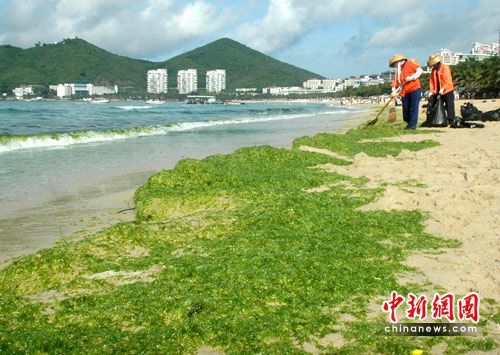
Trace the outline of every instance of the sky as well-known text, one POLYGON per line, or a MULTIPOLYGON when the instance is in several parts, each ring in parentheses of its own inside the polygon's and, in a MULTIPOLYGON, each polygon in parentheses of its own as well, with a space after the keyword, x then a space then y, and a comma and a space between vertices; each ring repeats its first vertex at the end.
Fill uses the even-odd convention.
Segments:
POLYGON ((230 38, 275 58, 329 78, 340 78, 379 73, 388 69, 388 61, 396 52, 424 63, 428 57, 443 48, 449 48, 454 51, 469 52, 474 41, 490 44, 499 40, 500 20, 500 6, 498 0, 297 0, 99 0, 0 0, 0 43, 26 48, 34 46, 36 42, 50 43, 76 37, 81 38, 115 54, 155 61, 162 61, 224 37, 230 38))

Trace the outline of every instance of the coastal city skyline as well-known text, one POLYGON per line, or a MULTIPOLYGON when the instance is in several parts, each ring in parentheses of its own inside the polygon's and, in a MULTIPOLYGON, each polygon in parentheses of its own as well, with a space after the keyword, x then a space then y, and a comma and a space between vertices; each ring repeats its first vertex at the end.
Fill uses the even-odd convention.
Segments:
MULTIPOLYGON (((365 86, 377 85, 392 81, 394 74, 394 70, 387 70, 376 74, 357 76, 352 76, 343 79, 337 78, 328 78, 320 79, 313 77, 303 81, 301 86, 268 86, 262 87, 262 93, 274 95, 303 94, 331 93, 341 91, 351 87, 355 88, 365 86)), ((211 93, 223 93, 226 88, 226 69, 220 69, 206 70, 206 88, 198 88, 198 69, 183 69, 177 71, 177 84, 175 89, 179 94, 195 93, 199 91, 205 91, 211 93)), ((478 42, 473 42, 470 52, 458 52, 448 48, 442 48, 439 52, 444 63, 448 65, 455 65, 468 59, 481 60, 500 55, 500 47, 499 43, 485 44, 478 42)), ((97 86, 91 83, 64 83, 55 85, 49 85, 49 89, 56 93, 58 97, 65 97, 75 95, 89 95, 118 94, 118 86, 111 87, 97 86)), ((146 80, 146 93, 151 94, 165 94, 169 93, 168 80, 168 68, 160 68, 147 71, 146 80)), ((13 89, 12 93, 21 100, 24 96, 31 96, 35 95, 34 85, 22 85, 13 89)), ((253 88, 236 87, 229 92, 257 94, 260 90, 253 88)), ((424 69, 429 73, 431 68, 424 65, 424 69)), ((3 92, 4 97, 8 94, 3 92)), ((172 86, 170 92, 174 91, 172 86)))
POLYGON ((38 42, 56 42, 65 38, 78 36, 118 54, 148 60, 161 61, 222 37, 229 37, 275 58, 330 78, 334 78, 376 73, 386 70, 388 58, 397 52, 424 62, 429 54, 438 52, 442 48, 453 48, 457 51, 469 50, 471 42, 498 43, 500 10, 494 0, 470 0, 434 2, 425 0, 400 2, 390 0, 378 2, 376 7, 370 1, 359 1, 354 4, 347 1, 317 1, 310 3, 298 0, 279 0, 247 2, 220 0, 216 1, 198 0, 186 2, 174 1, 97 1, 77 3, 66 0, 46 2, 35 0, 19 2, 4 0, 0 2, 0 44, 8 44, 25 48, 34 46, 38 42))

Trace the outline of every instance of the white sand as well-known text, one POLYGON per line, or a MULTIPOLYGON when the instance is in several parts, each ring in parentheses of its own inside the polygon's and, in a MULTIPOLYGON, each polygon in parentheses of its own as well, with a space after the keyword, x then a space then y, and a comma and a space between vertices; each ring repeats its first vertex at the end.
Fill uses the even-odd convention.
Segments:
MULTIPOLYGON (((388 186, 384 196, 370 205, 362 206, 363 210, 412 210, 417 209, 430 212, 430 218, 426 223, 426 232, 437 236, 459 240, 464 245, 457 249, 447 249, 444 254, 427 254, 413 255, 407 260, 407 264, 422 270, 428 280, 456 294, 465 294, 471 291, 477 291, 482 298, 492 298, 500 302, 500 122, 486 122, 484 129, 456 129, 444 128, 444 133, 409 135, 387 139, 393 141, 416 141, 430 139, 440 142, 440 146, 416 152, 403 151, 397 158, 372 158, 361 152, 355 157, 353 165, 347 166, 327 165, 325 168, 343 175, 358 177, 364 176, 370 178, 372 186, 380 185, 384 182, 396 184, 411 180, 417 181, 427 187, 409 187, 388 186)), ((486 111, 500 107, 500 102, 474 103, 479 109, 486 111)))

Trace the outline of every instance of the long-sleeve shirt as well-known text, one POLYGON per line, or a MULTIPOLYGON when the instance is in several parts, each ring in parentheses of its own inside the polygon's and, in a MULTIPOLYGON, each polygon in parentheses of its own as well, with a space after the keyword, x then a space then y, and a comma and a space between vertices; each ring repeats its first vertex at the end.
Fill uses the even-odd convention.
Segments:
POLYGON ((391 83, 391 87, 396 87, 400 86, 404 84, 403 88, 400 94, 401 97, 403 97, 407 94, 417 89, 421 88, 421 84, 419 78, 423 71, 417 64, 410 60, 408 60, 401 64, 403 65, 397 67, 397 71, 392 84, 391 83))
POLYGON ((441 63, 436 67, 438 68, 434 67, 431 73, 429 84, 429 92, 432 94, 437 94, 442 87, 444 89, 442 94, 444 95, 454 90, 453 81, 451 71, 448 65, 441 63))

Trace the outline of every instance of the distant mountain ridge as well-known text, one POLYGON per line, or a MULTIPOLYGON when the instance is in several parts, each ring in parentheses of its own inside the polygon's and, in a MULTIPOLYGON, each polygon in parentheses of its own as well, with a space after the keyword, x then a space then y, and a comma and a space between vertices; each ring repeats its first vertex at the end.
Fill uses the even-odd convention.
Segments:
POLYGON ((117 85, 122 89, 135 89, 146 90, 146 72, 151 69, 164 68, 168 69, 168 79, 169 87, 177 87, 177 71, 183 69, 198 69, 198 91, 204 91, 206 70, 226 69, 227 90, 233 90, 239 87, 254 87, 259 89, 268 86, 300 86, 302 82, 314 77, 322 79, 322 76, 275 59, 228 38, 223 38, 163 62, 155 62, 126 57, 113 54, 81 39, 76 38, 64 40, 55 44, 41 45, 26 49, 5 45, 0 46, 0 90, 4 92, 20 85, 54 85, 60 83, 92 83, 96 85, 117 85))

